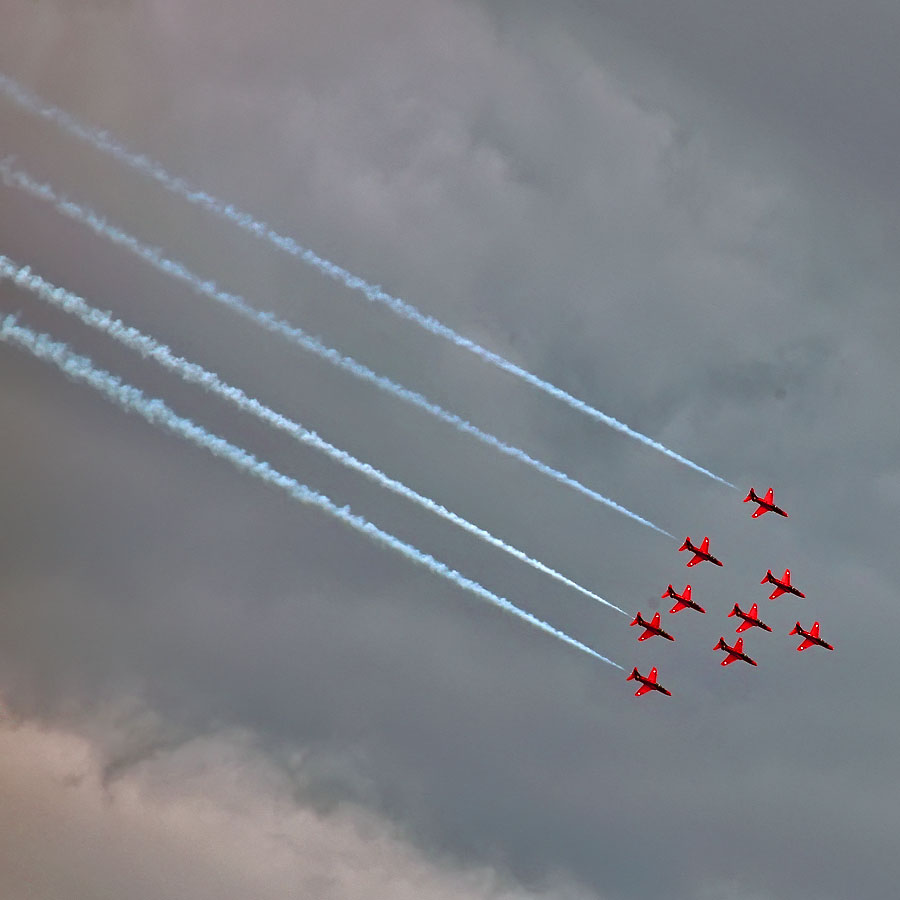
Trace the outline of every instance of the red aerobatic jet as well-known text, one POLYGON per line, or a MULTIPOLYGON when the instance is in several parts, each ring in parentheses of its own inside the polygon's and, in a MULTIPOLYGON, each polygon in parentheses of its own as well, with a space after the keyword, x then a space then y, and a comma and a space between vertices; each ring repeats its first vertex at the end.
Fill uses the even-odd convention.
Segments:
POLYGON ((673 586, 669 584, 665 593, 661 596, 662 600, 668 597, 676 599, 678 601, 670 611, 671 615, 683 609, 689 608, 704 614, 706 611, 701 606, 691 599, 691 585, 687 584, 682 595, 677 594, 674 590, 673 586))
POLYGON ((642 676, 635 667, 626 680, 636 680, 641 683, 641 687, 635 692, 635 697, 640 696, 652 690, 671 696, 671 692, 666 689, 657 683, 657 668, 653 666, 648 676, 642 676))
POLYGON ((803 651, 813 646, 817 645, 829 650, 834 650, 833 646, 819 637, 819 622, 815 622, 809 632, 805 631, 798 621, 790 634, 797 634, 801 635, 805 638, 796 650, 803 651))
POLYGON ((732 617, 736 616, 743 620, 736 629, 736 633, 741 633, 755 626, 760 628, 768 632, 772 632, 772 629, 758 618, 758 606, 755 602, 748 613, 743 612, 737 603, 735 603, 732 611, 728 613, 728 617, 732 617))
POLYGON ((721 649, 727 651, 729 655, 721 661, 720 665, 726 666, 738 660, 742 660, 756 667, 758 663, 743 652, 743 638, 738 637, 733 647, 728 646, 723 637, 720 637, 719 642, 715 645, 714 650, 721 649))
POLYGON ((672 636, 660 627, 660 623, 661 617, 658 611, 654 614, 652 621, 648 622, 642 618, 640 611, 638 611, 636 617, 630 625, 639 625, 645 628, 645 632, 638 637, 638 641, 643 641, 653 636, 660 636, 671 641, 676 640, 672 636))
POLYGON ((772 574, 771 570, 767 570, 766 576, 762 579, 761 584, 771 583, 777 586, 768 599, 773 600, 785 593, 791 593, 801 598, 805 598, 805 594, 801 592, 791 584, 791 575, 789 569, 785 569, 782 581, 778 579, 772 574))
POLYGON ((679 552, 685 550, 689 550, 694 553, 694 557, 686 563, 687 567, 691 567, 703 561, 707 561, 721 567, 724 564, 708 552, 709 544, 709 537, 704 537, 700 547, 695 547, 691 542, 690 537, 687 537, 683 545, 679 548, 679 552))
POLYGON ((752 517, 755 518, 762 516, 767 512, 773 512, 784 517, 789 517, 786 511, 774 504, 774 492, 772 488, 769 488, 764 498, 760 498, 751 486, 748 496, 742 502, 755 502, 758 506, 757 510, 753 512, 752 517))

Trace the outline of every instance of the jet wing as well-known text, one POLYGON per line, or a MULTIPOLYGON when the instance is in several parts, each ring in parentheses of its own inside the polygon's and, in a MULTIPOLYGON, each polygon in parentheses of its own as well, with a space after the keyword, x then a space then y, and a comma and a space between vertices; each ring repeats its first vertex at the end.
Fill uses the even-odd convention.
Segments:
POLYGON ((764 502, 768 504, 774 504, 774 492, 773 488, 769 488, 764 498, 764 502))
POLYGON ((758 506, 757 510, 752 513, 752 517, 757 518, 770 511, 766 507, 758 506))
POLYGON ((741 633, 753 627, 753 625, 750 621, 743 620, 740 625, 736 629, 736 633, 741 633))
POLYGON ((806 639, 798 646, 797 650, 801 652, 811 647, 816 646, 815 642, 808 639, 806 639))
POLYGON ((697 564, 704 561, 705 557, 704 557, 699 554, 695 554, 693 558, 686 563, 687 567, 692 567, 697 564))
POLYGON ((775 586, 777 587, 775 589, 768 599, 772 600, 775 599, 783 594, 788 593, 783 588, 775 586))
POLYGON ((819 637, 819 621, 813 623, 813 625, 810 632, 813 637, 819 637))
POLYGON ((650 685, 642 684, 640 688, 635 692, 635 697, 641 696, 654 689, 650 685))
POLYGON ((729 653, 728 657, 722 660, 720 664, 721 666, 725 666, 729 665, 734 662, 740 660, 740 657, 734 654, 729 653))

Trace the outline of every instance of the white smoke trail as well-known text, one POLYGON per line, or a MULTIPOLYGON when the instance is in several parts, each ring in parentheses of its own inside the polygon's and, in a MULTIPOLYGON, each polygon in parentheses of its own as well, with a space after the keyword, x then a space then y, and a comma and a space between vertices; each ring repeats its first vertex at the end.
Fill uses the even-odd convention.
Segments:
POLYGON ((110 224, 95 212, 58 195, 49 184, 37 182, 24 172, 14 169, 8 158, 0 160, 0 176, 7 185, 24 191, 35 198, 51 203, 62 214, 84 225, 113 243, 130 251, 158 270, 189 286, 195 293, 222 304, 261 327, 278 334, 291 342, 363 380, 429 413, 444 422, 553 479, 670 538, 675 536, 645 518, 590 488, 568 475, 539 461, 525 452, 483 431, 456 414, 450 413, 418 393, 410 390, 375 372, 352 358, 324 345, 320 340, 266 312, 255 309, 243 297, 220 290, 213 281, 200 278, 180 263, 168 259, 156 248, 146 245, 133 236, 110 224))
POLYGON ((458 333, 432 316, 424 314, 411 304, 386 292, 299 244, 292 238, 280 234, 267 224, 203 191, 195 189, 184 179, 171 175, 158 163, 144 155, 131 152, 107 132, 86 125, 57 107, 42 101, 7 76, 0 74, 0 90, 21 107, 51 121, 70 134, 89 143, 124 164, 156 181, 169 191, 283 250, 350 288, 360 292, 371 301, 382 303, 398 315, 449 341, 592 418, 603 423, 682 464, 722 484, 735 488, 732 483, 583 401, 458 333))
POLYGON ((188 382, 200 385, 275 428, 287 433, 300 442, 322 451, 335 461, 362 474, 371 480, 443 518, 560 582, 601 603, 626 615, 625 611, 546 565, 444 507, 326 441, 317 434, 250 397, 241 390, 224 382, 215 374, 174 354, 169 347, 114 318, 110 313, 92 307, 82 298, 50 283, 31 273, 30 267, 20 267, 0 253, 0 277, 27 289, 53 306, 77 317, 85 324, 112 337, 124 345, 174 372, 188 382))
POLYGON ((70 378, 87 383, 123 409, 138 414, 151 424, 159 426, 232 463, 236 468, 283 490, 296 500, 326 512, 375 541, 396 551, 404 557, 564 642, 618 669, 622 667, 566 634, 518 607, 425 553, 382 530, 345 506, 340 508, 328 498, 284 475, 246 451, 209 432, 190 420, 177 415, 161 399, 149 399, 139 390, 107 372, 94 367, 88 358, 76 355, 64 344, 17 324, 14 316, 7 316, 0 324, 0 340, 17 345, 44 361, 51 362, 70 378))

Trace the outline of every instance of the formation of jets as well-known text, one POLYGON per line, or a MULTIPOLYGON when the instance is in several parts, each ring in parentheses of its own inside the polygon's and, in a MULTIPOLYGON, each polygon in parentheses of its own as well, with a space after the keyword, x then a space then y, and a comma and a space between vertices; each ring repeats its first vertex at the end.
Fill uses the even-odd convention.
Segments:
MULTIPOLYGON (((747 613, 736 602, 727 616, 740 619, 736 632, 740 634, 754 628, 770 633, 774 630, 759 618, 758 604, 754 602, 747 613)), ((637 639, 642 642, 656 636, 674 642, 675 638, 662 628, 661 613, 657 611, 650 621, 645 620, 639 610, 630 625, 643 628, 637 639)), ((790 569, 785 568, 783 577, 779 578, 769 569, 760 583, 775 585, 769 600, 774 600, 787 593, 805 599, 805 594, 792 584, 790 569)), ((758 663, 744 651, 744 639, 740 635, 731 647, 721 636, 713 649, 725 651, 726 655, 719 665, 727 666, 738 660, 756 667, 758 663)), ((688 536, 678 551, 689 551, 694 555, 686 563, 688 568, 707 561, 722 568, 724 564, 709 552, 710 539, 706 536, 697 548, 688 536)), ((703 614, 707 611, 692 598, 692 587, 688 583, 680 595, 670 583, 660 598, 672 598, 677 602, 670 610, 671 615, 688 608, 703 614)), ((758 504, 752 516, 755 520, 769 511, 788 519, 788 513, 774 503, 774 490, 770 487, 763 498, 759 497, 751 487, 744 501, 758 504)), ((790 634, 804 638, 796 650, 801 651, 817 646, 830 650, 835 648, 819 636, 820 623, 816 621, 808 632, 798 621, 790 634)), ((657 682, 658 670, 652 666, 648 675, 642 676, 636 666, 626 680, 635 680, 641 684, 634 696, 641 696, 653 690, 671 697, 671 693, 657 682)))

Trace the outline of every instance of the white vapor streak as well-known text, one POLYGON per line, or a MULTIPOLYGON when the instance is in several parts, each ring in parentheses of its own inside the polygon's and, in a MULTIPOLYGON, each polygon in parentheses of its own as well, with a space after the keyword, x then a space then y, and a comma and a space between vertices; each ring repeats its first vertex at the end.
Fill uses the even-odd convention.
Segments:
POLYGON ((370 301, 382 303, 399 315, 475 354, 487 362, 525 381, 530 385, 676 461, 725 485, 735 488, 733 484, 645 435, 458 333, 432 316, 424 314, 407 302, 388 293, 298 244, 294 239, 280 234, 267 224, 203 191, 195 189, 184 179, 171 175, 158 163, 141 154, 131 152, 107 132, 85 125, 69 114, 50 104, 44 103, 7 76, 0 74, 0 89, 19 105, 35 114, 52 121, 68 133, 85 141, 135 170, 156 181, 169 191, 283 250, 350 288, 364 294, 370 301))
POLYGON ((49 283, 31 272, 30 267, 20 267, 0 253, 0 276, 30 291, 53 306, 77 317, 85 324, 112 337, 124 345, 179 375, 187 382, 200 385, 275 428, 287 433, 296 440, 326 453, 330 458, 441 517, 547 575, 589 597, 626 615, 625 611, 558 572, 398 481, 331 444, 317 434, 250 397, 241 390, 224 382, 215 374, 174 354, 169 347, 114 318, 110 313, 91 307, 83 298, 49 283))
POLYGON ((590 488, 568 475, 539 461, 520 449, 504 442, 453 413, 445 410, 422 395, 378 374, 359 362, 323 344, 320 340, 266 312, 255 309, 243 297, 220 290, 213 281, 200 278, 180 263, 168 259, 156 248, 146 245, 133 236, 110 224, 96 213, 56 194, 51 185, 37 182, 24 172, 12 168, 9 158, 0 161, 0 176, 7 185, 24 191, 35 198, 51 203, 62 214, 84 225, 113 243, 130 251, 158 270, 187 285, 196 293, 224 305, 245 318, 386 392, 414 405, 444 422, 561 483, 670 538, 675 536, 645 518, 590 488))
POLYGON ((65 345, 25 327, 16 325, 14 316, 7 316, 0 325, 0 340, 20 346, 41 360, 53 363, 70 378, 87 383, 124 410, 138 414, 151 424, 159 426, 232 463, 236 468, 284 491, 296 500, 326 512, 375 541, 396 551, 404 557, 564 642, 618 669, 622 667, 566 634, 518 607, 425 553, 393 536, 350 510, 349 506, 339 507, 328 498, 278 471, 248 452, 209 432, 190 420, 177 415, 161 399, 149 399, 138 389, 124 383, 116 376, 94 367, 89 359, 75 354, 65 345))

